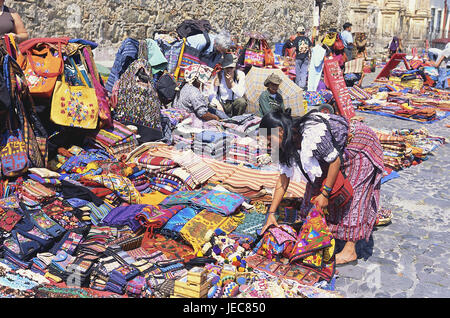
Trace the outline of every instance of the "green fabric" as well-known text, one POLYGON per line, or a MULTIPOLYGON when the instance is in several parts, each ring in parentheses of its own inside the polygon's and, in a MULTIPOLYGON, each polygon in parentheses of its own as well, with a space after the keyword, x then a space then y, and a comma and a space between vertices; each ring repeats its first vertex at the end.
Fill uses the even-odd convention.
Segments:
POLYGON ((107 67, 103 65, 96 63, 96 66, 99 74, 104 77, 109 77, 111 70, 107 67))
POLYGON ((275 98, 273 98, 270 94, 268 90, 264 90, 266 91, 262 92, 259 98, 259 113, 261 117, 268 113, 279 109, 284 110, 284 104, 282 96, 278 93, 277 92, 275 98))
POLYGON ((156 42, 152 39, 147 39, 148 55, 148 61, 151 66, 153 75, 154 74, 166 70, 168 66, 168 62, 156 42))

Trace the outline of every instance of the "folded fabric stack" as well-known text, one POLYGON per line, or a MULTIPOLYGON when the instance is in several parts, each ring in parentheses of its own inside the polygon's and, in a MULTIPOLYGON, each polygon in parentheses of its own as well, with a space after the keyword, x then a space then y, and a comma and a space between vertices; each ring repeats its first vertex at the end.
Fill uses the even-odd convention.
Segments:
POLYGON ((178 166, 176 162, 170 159, 154 156, 149 152, 145 152, 133 161, 137 166, 147 171, 152 174, 159 172, 168 170, 174 168, 178 166))
POLYGON ((196 185, 200 185, 204 183, 210 179, 215 173, 200 157, 196 155, 191 151, 187 151, 173 157, 173 160, 179 164, 182 167, 191 175, 193 180, 196 185))
POLYGON ((130 265, 124 264, 113 270, 106 285, 106 289, 113 292, 120 294, 124 294, 128 281, 132 279, 138 275, 139 271, 134 267, 130 265))
POLYGON ((86 137, 87 143, 99 148, 106 150, 110 154, 116 158, 120 158, 122 155, 127 154, 132 150, 138 146, 138 142, 135 134, 129 129, 124 125, 114 120, 112 128, 101 129, 97 132, 86 137))
POLYGON ((114 206, 107 202, 103 203, 102 205, 98 206, 90 202, 88 202, 86 206, 90 209, 90 219, 92 224, 97 225, 101 223, 101 222, 108 214, 114 207, 114 206))
POLYGON ((238 135, 251 134, 257 130, 261 121, 261 118, 253 114, 245 114, 233 117, 221 120, 221 126, 229 133, 233 133, 238 135))
POLYGON ((260 148, 258 144, 257 140, 249 137, 245 137, 243 138, 237 138, 232 141, 228 149, 226 156, 226 162, 228 163, 249 165, 252 166, 259 166, 260 164, 258 160, 259 156, 263 154, 263 152, 260 148))
POLYGON ((380 141, 381 145, 383 149, 384 159, 384 165, 396 171, 400 170, 408 165, 407 154, 407 149, 404 137, 398 136, 394 136, 388 133, 375 130, 375 132, 380 141))
POLYGON ((127 294, 132 297, 140 297, 146 287, 146 280, 144 276, 137 276, 127 282, 126 291, 127 294))
POLYGON ((199 156, 205 156, 219 160, 224 160, 227 153, 228 146, 233 138, 233 135, 228 134, 220 132, 208 131, 204 131, 198 134, 195 134, 191 149, 199 156))
POLYGON ((329 103, 333 96, 330 90, 320 90, 318 91, 306 91, 303 93, 303 97, 306 101, 308 106, 321 105, 319 104, 329 103))
POLYGON ((46 275, 48 267, 51 263, 52 259, 56 256, 54 254, 47 252, 43 252, 45 253, 37 253, 36 258, 35 256, 32 260, 31 268, 30 268, 32 271, 42 275, 46 275))
POLYGON ((416 160, 427 160, 430 153, 440 146, 446 143, 447 139, 441 136, 436 136, 430 135, 427 129, 423 128, 419 129, 395 129, 391 131, 394 136, 403 137, 407 146, 412 149, 412 154, 416 160))
POLYGON ((102 224, 110 226, 121 227, 126 225, 130 227, 133 232, 137 232, 141 227, 138 221, 135 219, 136 215, 140 213, 146 206, 141 204, 134 204, 132 205, 120 206, 111 210, 102 220, 102 224))

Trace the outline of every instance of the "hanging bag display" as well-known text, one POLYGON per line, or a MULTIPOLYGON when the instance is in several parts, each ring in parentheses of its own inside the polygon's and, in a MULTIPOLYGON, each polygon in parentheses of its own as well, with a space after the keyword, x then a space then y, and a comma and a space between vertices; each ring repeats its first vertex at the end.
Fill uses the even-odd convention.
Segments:
POLYGON ((93 57, 90 48, 84 46, 82 57, 85 61, 87 65, 92 81, 96 94, 99 107, 99 128, 107 128, 112 127, 113 123, 111 113, 110 103, 108 99, 108 94, 106 88, 101 84, 99 75, 94 62, 93 61, 93 57))
POLYGON ((250 46, 245 50, 245 54, 244 65, 252 65, 258 67, 264 67, 265 55, 263 50, 262 49, 260 41, 257 39, 252 38, 250 46), (258 48, 254 48, 255 42, 258 48))
POLYGON ((138 59, 132 63, 124 74, 120 77, 118 85, 117 103, 113 117, 117 121, 124 123, 135 124, 157 129, 161 131, 161 117, 160 113, 161 105, 157 93, 152 84, 153 78, 151 72, 151 68, 147 61, 143 59, 138 59))
MULTIPOLYGON (((11 103, 6 118, 6 130, 2 135, 0 147, 0 158, 2 174, 7 177, 15 177, 21 175, 27 171, 29 166, 29 162, 24 139, 20 129, 13 129, 12 126, 16 122, 16 113, 14 108, 11 103)), ((9 93, 10 91, 9 66, 8 61, 9 61, 8 57, 5 57, 3 63, 3 71, 4 81, 6 85, 9 93)))
POLYGON ((74 65, 80 78, 83 82, 84 86, 72 86, 67 83, 64 72, 61 77, 61 81, 57 81, 54 91, 51 107, 50 119, 56 124, 63 126, 90 129, 97 129, 98 113, 99 107, 95 90, 94 88, 90 88, 75 63, 74 65))
POLYGON ((56 84, 57 78, 64 71, 64 62, 62 56, 62 45, 68 44, 68 38, 43 38, 41 39, 32 39, 24 42, 19 46, 21 54, 18 57, 18 62, 24 72, 31 93, 33 97, 51 98, 56 84), (57 46, 57 50, 55 51, 50 44, 54 44, 57 46))
POLYGON ((275 61, 273 52, 269 46, 266 40, 261 40, 262 42, 262 47, 264 54, 264 65, 267 66, 273 66, 275 65, 275 61))

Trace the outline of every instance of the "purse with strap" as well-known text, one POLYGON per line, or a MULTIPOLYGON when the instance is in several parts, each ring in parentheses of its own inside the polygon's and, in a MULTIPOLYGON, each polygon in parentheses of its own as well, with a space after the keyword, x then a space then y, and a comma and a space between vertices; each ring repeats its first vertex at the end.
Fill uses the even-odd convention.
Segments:
POLYGON ((54 123, 62 126, 73 127, 88 129, 96 129, 98 122, 98 113, 99 107, 96 92, 94 88, 90 88, 77 66, 73 64, 77 71, 79 77, 85 86, 71 86, 66 81, 64 71, 61 77, 61 81, 57 81, 54 91, 51 106, 50 118, 54 123))
POLYGON ((93 58, 92 52, 89 47, 84 47, 82 57, 85 61, 91 75, 92 83, 95 89, 99 107, 99 128, 109 128, 113 126, 113 122, 111 114, 110 101, 109 103, 108 94, 106 88, 101 84, 99 75, 93 58))
POLYGON ((262 46, 259 40, 255 39, 252 39, 251 42, 250 46, 245 50, 245 54, 244 65, 252 65, 258 67, 264 67, 265 57, 264 50, 263 52, 262 46), (254 48, 255 42, 257 46, 258 44, 258 48, 254 48))
POLYGON ((18 63, 24 72, 31 93, 33 97, 51 98, 56 84, 57 78, 64 70, 64 63, 62 55, 62 45, 68 44, 68 38, 39 38, 37 39, 31 39, 22 43, 19 47, 21 53, 18 57, 18 63), (55 53, 51 44, 57 45, 57 49, 55 53))

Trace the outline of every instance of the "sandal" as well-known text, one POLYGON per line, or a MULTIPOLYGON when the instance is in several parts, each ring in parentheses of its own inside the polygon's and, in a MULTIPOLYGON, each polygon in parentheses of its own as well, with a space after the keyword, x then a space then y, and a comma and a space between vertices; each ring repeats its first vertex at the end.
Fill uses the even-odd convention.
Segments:
POLYGON ((391 222, 393 215, 391 210, 382 208, 379 212, 376 219, 375 226, 380 226, 389 224, 391 222))

